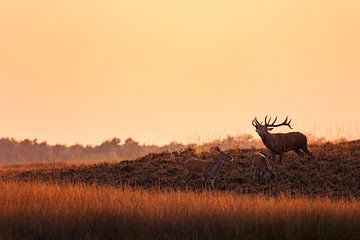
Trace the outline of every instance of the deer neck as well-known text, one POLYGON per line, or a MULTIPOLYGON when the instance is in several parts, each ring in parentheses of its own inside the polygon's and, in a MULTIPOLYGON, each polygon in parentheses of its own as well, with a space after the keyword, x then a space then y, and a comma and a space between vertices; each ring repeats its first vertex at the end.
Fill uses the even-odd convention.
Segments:
POLYGON ((273 137, 271 133, 268 132, 266 133, 262 136, 260 136, 265 146, 271 150, 275 149, 274 148, 273 143, 273 137))
POLYGON ((211 171, 213 175, 217 175, 217 174, 219 171, 223 163, 223 160, 221 159, 217 159, 219 160, 215 160, 215 162, 211 169, 211 171))

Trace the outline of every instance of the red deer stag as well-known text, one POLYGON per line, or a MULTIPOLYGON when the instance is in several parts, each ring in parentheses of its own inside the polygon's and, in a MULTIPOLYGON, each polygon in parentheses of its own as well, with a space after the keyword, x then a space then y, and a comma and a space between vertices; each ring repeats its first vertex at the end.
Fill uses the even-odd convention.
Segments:
POLYGON ((223 164, 223 160, 229 161, 233 161, 233 158, 227 154, 226 154, 218 147, 214 147, 210 150, 217 155, 215 159, 213 160, 204 160, 196 158, 192 158, 186 161, 185 164, 186 171, 185 182, 186 184, 190 179, 194 178, 198 178, 201 177, 203 181, 204 186, 205 184, 206 179, 210 179, 211 183, 212 189, 214 189, 214 183, 217 176, 223 164))
MULTIPOLYGON (((275 124, 277 120, 277 116, 273 122, 271 122, 271 116, 268 121, 266 115, 265 119, 265 123, 263 124, 258 121, 256 117, 252 122, 252 124, 256 129, 256 131, 261 138, 265 146, 270 150, 272 159, 274 162, 276 155, 279 155, 280 161, 283 164, 282 158, 284 153, 290 151, 294 150, 300 157, 304 157, 302 151, 306 153, 311 159, 312 153, 308 150, 307 143, 307 137, 303 134, 299 132, 279 133, 270 133, 269 131, 273 130, 273 128, 281 126, 288 126, 291 130, 292 128, 290 124, 291 120, 288 121, 288 116, 281 124, 275 124)), ((284 163, 285 167, 286 165, 285 161, 284 163)))

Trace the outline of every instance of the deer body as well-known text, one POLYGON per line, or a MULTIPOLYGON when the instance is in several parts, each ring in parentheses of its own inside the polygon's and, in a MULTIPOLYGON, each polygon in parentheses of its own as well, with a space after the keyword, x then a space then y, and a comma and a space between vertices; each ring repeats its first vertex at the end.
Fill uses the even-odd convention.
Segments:
POLYGON ((287 133, 268 133, 264 136, 260 136, 265 146, 272 152, 278 155, 284 152, 300 149, 305 149, 307 146, 307 139, 305 135, 299 132, 291 132, 287 133))
POLYGON ((253 169, 254 173, 253 177, 257 179, 261 179, 259 178, 264 177, 266 178, 268 175, 272 180, 275 176, 275 172, 273 170, 267 157, 261 153, 257 152, 252 155, 249 162, 248 163, 251 167, 253 169))
POLYGON ((222 152, 219 148, 215 148, 215 152, 216 151, 218 155, 215 160, 206 160, 195 158, 190 159, 185 162, 186 173, 185 180, 186 184, 190 179, 201 177, 203 181, 204 185, 207 179, 210 179, 213 190, 214 188, 214 183, 217 176, 223 164, 224 159, 225 160, 232 161, 232 158, 226 154, 222 152))
POLYGON ((307 139, 305 135, 299 132, 279 133, 275 133, 273 134, 269 132, 275 127, 283 126, 287 126, 291 128, 290 124, 291 120, 289 122, 287 117, 284 122, 279 124, 275 124, 277 117, 270 125, 271 117, 267 123, 267 117, 265 117, 265 124, 259 123, 256 118, 253 121, 253 125, 256 129, 256 133, 257 132, 261 138, 264 144, 270 151, 272 156, 272 160, 275 160, 276 155, 279 155, 280 161, 282 162, 283 153, 294 150, 302 158, 304 151, 310 158, 313 154, 308 150, 307 143, 307 139))
POLYGON ((185 162, 185 166, 187 171, 196 176, 201 177, 209 178, 216 177, 223 163, 220 159, 220 161, 212 161, 199 159, 193 158, 185 162))

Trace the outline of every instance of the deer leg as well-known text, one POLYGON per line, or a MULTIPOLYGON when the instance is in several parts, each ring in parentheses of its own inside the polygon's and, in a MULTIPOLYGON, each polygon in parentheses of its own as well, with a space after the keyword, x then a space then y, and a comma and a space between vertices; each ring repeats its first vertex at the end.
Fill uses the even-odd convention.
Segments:
POLYGON ((269 172, 267 170, 263 170, 262 172, 262 176, 263 180, 265 183, 268 182, 269 178, 269 172))
POLYGON ((206 180, 204 176, 202 176, 203 186, 203 188, 207 189, 206 188, 206 180))
POLYGON ((253 175, 253 179, 256 180, 257 174, 257 169, 255 169, 253 175))
POLYGON ((300 149, 295 149, 295 151, 300 158, 303 158, 303 154, 300 149))
POLYGON ((258 181, 262 183, 264 178, 263 171, 264 170, 259 170, 258 173, 258 181))
POLYGON ((188 189, 188 181, 193 177, 192 174, 188 173, 187 174, 185 177, 185 181, 186 189, 188 189))
POLYGON ((211 179, 212 190, 214 190, 214 186, 215 178, 211 179))
POLYGON ((269 161, 271 166, 273 167, 273 165, 275 162, 276 157, 276 153, 272 151, 269 153, 271 154, 270 161, 269 161))
POLYGON ((276 153, 270 150, 269 151, 270 153, 270 157, 267 153, 266 156, 267 156, 269 161, 268 161, 270 166, 273 167, 276 156, 276 153))
POLYGON ((263 183, 265 178, 264 171, 262 170, 260 170, 259 175, 259 180, 262 184, 263 183))
POLYGON ((270 171, 271 170, 266 170, 266 181, 269 182, 272 180, 272 175, 270 171))
POLYGON ((256 178, 258 182, 261 180, 261 171, 259 170, 257 170, 256 174, 257 172, 257 174, 256 178))
POLYGON ((262 170, 261 171, 261 176, 262 182, 266 181, 266 177, 267 179, 266 175, 266 171, 262 170))
POLYGON ((283 160, 283 154, 282 152, 279 156, 280 160, 280 162, 286 169, 287 167, 286 161, 283 160))
POLYGON ((187 182, 193 177, 192 174, 188 173, 187 174, 185 177, 185 182, 187 182))
POLYGON ((274 181, 276 177, 276 172, 275 174, 274 170, 270 170, 270 175, 271 181, 274 181))

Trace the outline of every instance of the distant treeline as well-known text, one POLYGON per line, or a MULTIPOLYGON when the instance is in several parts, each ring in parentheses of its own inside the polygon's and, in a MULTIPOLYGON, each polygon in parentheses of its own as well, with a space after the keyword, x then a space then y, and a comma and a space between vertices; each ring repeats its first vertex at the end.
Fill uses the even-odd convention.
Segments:
POLYGON ((229 136, 224 139, 202 144, 191 144, 187 145, 175 142, 163 146, 151 145, 142 145, 130 138, 126 139, 123 143, 119 138, 115 138, 105 141, 99 145, 94 146, 90 145, 85 146, 78 144, 68 146, 58 144, 54 145, 50 145, 46 142, 40 142, 33 140, 26 139, 21 141, 9 138, 0 138, 0 164, 38 163, 59 162, 93 162, 116 161, 137 159, 150 153, 155 153, 167 151, 179 151, 186 148, 191 147, 200 152, 208 150, 211 146, 218 145, 223 149, 248 148, 258 148, 263 147, 261 141, 248 134, 236 136, 235 137, 229 136))
POLYGON ((242 135, 237 137, 228 137, 225 139, 199 145, 194 144, 188 145, 175 142, 162 146, 152 145, 142 145, 130 138, 126 139, 123 143, 119 138, 115 138, 105 141, 99 145, 94 146, 90 145, 85 146, 78 144, 68 146, 59 144, 54 145, 50 145, 46 142, 40 142, 33 140, 26 139, 21 141, 9 138, 0 138, 0 164, 7 164, 30 163, 59 162, 93 162, 114 161, 129 160, 138 158, 151 153, 155 153, 167 151, 179 151, 189 147, 193 147, 200 151, 206 150, 216 144, 225 149, 234 148, 248 148, 261 146, 261 143, 250 135, 242 135))

